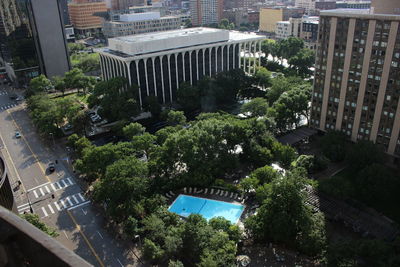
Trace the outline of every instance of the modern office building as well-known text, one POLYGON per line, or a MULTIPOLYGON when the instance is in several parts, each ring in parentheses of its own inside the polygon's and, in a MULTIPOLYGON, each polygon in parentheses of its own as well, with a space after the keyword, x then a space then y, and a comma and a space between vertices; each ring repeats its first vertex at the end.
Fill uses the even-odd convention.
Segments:
POLYGON ((192 28, 171 31, 136 35, 109 39, 109 46, 100 52, 100 60, 103 79, 108 80, 114 77, 122 76, 128 79, 130 84, 139 85, 138 100, 142 106, 147 96, 156 96, 160 103, 170 103, 176 100, 176 92, 182 82, 189 82, 194 85, 199 80, 206 76, 211 76, 220 72, 240 68, 247 72, 255 72, 255 65, 251 68, 249 60, 245 57, 241 67, 241 55, 245 52, 254 54, 261 50, 261 43, 265 36, 210 28, 192 28))
POLYGON ((106 2, 102 1, 78 0, 73 0, 73 2, 69 3, 68 6, 71 22, 74 27, 76 34, 87 35, 100 32, 102 27, 102 18, 93 14, 98 13, 107 12, 106 2))
POLYGON ((1 0, 0 5, 0 60, 5 67, 9 77, 19 85, 26 84, 32 78, 37 76, 41 73, 49 77, 59 75, 63 75, 70 67, 62 18, 62 9, 57 1, 49 0, 1 0))
POLYGON ((120 15, 117 21, 103 21, 103 33, 105 37, 110 38, 138 34, 151 32, 166 31, 170 30, 179 29, 182 23, 182 20, 180 16, 170 16, 160 17, 160 12, 144 12, 146 13, 123 14, 120 15))
POLYGON ((327 11, 321 11, 318 48, 316 55, 315 76, 310 125, 322 131, 339 130, 345 133, 352 141, 365 140, 370 140, 383 146, 388 154, 400 156, 400 78, 400 0, 379 0, 372 3, 371 10, 342 9, 327 11))
POLYGON ((192 26, 198 26, 207 25, 219 23, 223 15, 223 4, 224 0, 190 0, 190 7, 192 26))
POLYGON ((276 27, 276 23, 279 21, 288 21, 290 17, 291 18, 301 18, 304 14, 304 9, 302 8, 284 7, 273 7, 269 8, 261 8, 259 18, 260 18, 259 29, 260 31, 265 32, 275 32, 276 27))

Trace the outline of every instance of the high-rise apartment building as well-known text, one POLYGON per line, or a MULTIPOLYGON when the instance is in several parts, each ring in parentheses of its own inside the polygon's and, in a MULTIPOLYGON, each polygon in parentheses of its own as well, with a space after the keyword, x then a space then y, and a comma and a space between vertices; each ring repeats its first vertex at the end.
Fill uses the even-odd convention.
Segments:
POLYGON ((107 12, 107 7, 106 2, 102 1, 80 0, 75 0, 67 5, 68 6, 71 22, 74 27, 76 33, 80 34, 84 34, 95 33, 101 31, 102 25, 102 18, 94 15, 96 13, 107 12))
POLYGON ((319 39, 316 57, 314 89, 313 93, 311 117, 311 125, 323 131, 339 130, 345 133, 352 141, 365 140, 370 140, 383 146, 388 154, 400 156, 400 57, 400 0, 378 0, 372 2, 371 10, 355 10, 341 9, 321 12, 320 17, 319 39))
POLYGON ((224 0, 190 0, 191 23, 195 26, 208 25, 217 23, 221 20, 223 13, 223 4, 224 0))
POLYGON ((1 0, 0 5, 0 60, 5 67, 9 77, 19 85, 27 83, 30 79, 42 73, 49 77, 62 75, 69 70, 70 66, 67 50, 62 17, 62 9, 57 1, 49 0, 1 0))

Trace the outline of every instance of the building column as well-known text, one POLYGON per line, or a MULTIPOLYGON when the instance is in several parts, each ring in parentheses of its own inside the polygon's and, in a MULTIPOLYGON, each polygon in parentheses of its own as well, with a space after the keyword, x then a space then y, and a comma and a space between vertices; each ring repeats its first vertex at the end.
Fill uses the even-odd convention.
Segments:
POLYGON ((174 54, 175 59, 176 73, 176 79, 177 89, 179 89, 179 81, 178 76, 179 78, 178 74, 179 70, 177 57, 179 56, 175 53, 174 54))
POLYGON ((375 110, 373 122, 371 130, 370 139, 372 141, 375 143, 379 127, 379 123, 381 118, 385 97, 387 84, 388 84, 389 75, 392 61, 393 54, 396 43, 396 38, 398 30, 399 22, 397 21, 392 21, 391 24, 387 46, 384 62, 381 79, 380 85, 375 106, 375 110))
POLYGON ((215 47, 215 65, 216 75, 218 72, 218 47, 215 47))
POLYGON ((159 56, 160 63, 161 69, 161 73, 162 87, 163 99, 163 103, 165 103, 165 93, 164 89, 165 91, 164 75, 163 74, 164 70, 163 63, 163 59, 162 61, 163 56, 159 56))
POLYGON ((245 43, 247 42, 243 43, 243 59, 244 57, 243 65, 243 69, 245 73, 247 73, 246 62, 246 47, 247 43, 245 43))
POLYGON ((203 78, 205 75, 205 50, 203 47, 202 51, 203 59, 203 78))
POLYGON ((147 96, 151 95, 149 93, 148 79, 147 66, 147 58, 145 58, 144 60, 143 58, 144 64, 145 72, 146 86, 147 96))
POLYGON ((211 78, 212 75, 212 47, 209 47, 209 74, 211 78))
POLYGON ((334 48, 336 33, 337 21, 337 17, 332 17, 330 25, 331 25, 330 32, 330 39, 328 48, 327 61, 326 75, 325 78, 323 95, 321 112, 321 116, 320 129, 324 131, 325 131, 325 128, 327 109, 328 106, 329 92, 331 80, 332 65, 334 53, 334 48))
POLYGON ((182 56, 183 73, 183 81, 186 82, 185 66, 185 52, 181 52, 182 56))
POLYGON ((196 56, 196 64, 197 78, 197 82, 199 79, 199 66, 198 61, 199 63, 199 58, 198 56, 199 50, 195 50, 196 56))
POLYGON ((142 107, 142 99, 141 90, 140 86, 141 88, 140 80, 138 64, 139 60, 135 60, 136 72, 138 84, 139 90, 139 99, 141 109, 142 107))
POLYGON ((248 71, 250 75, 252 71, 251 62, 252 64, 252 54, 253 42, 249 42, 249 54, 248 67, 248 71))
POLYGON ((235 55, 236 47, 237 44, 234 44, 232 45, 233 49, 232 53, 233 57, 232 59, 233 61, 233 69, 235 69, 235 65, 236 59, 235 55))
POLYGON ((224 48, 227 46, 221 46, 221 72, 225 71, 224 70, 224 48))
POLYGON ((396 145, 397 147, 397 142, 399 138, 400 128, 400 99, 398 102, 396 113, 394 118, 395 118, 392 129, 391 136, 389 143, 388 149, 388 153, 392 155, 395 153, 396 145))
POLYGON ((351 63, 351 59, 353 44, 356 19, 353 19, 355 18, 349 20, 349 26, 347 35, 347 39, 343 70, 340 95, 339 99, 340 99, 338 107, 335 130, 341 130, 341 127, 343 119, 343 114, 345 105, 345 101, 347 90, 348 81, 350 65, 351 63))
POLYGON ((230 61, 230 52, 232 45, 227 45, 227 71, 229 71, 230 67, 229 69, 230 61))
POLYGON ((361 78, 358 92, 357 101, 352 131, 351 140, 356 142, 358 135, 358 133, 360 122, 362 112, 362 108, 364 100, 366 88, 369 69, 369 65, 371 57, 373 42, 374 36, 375 34, 376 20, 370 20, 369 23, 368 32, 364 54, 364 58, 363 62, 361 78))
POLYGON ((171 55, 169 54, 167 58, 168 60, 169 79, 170 99, 171 104, 173 100, 172 99, 172 88, 171 73, 170 58, 171 55))
POLYGON ((259 45, 258 56, 259 54, 258 66, 261 67, 261 56, 262 50, 261 49, 262 45, 262 41, 259 41, 259 45))
POLYGON ((152 57, 152 62, 153 76, 154 88, 155 96, 157 96, 157 85, 156 80, 155 65, 155 57, 152 57))
POLYGON ((126 66, 127 71, 128 85, 131 86, 132 86, 132 83, 130 71, 130 62, 124 62, 125 68, 126 66))
POLYGON ((189 51, 189 57, 190 73, 190 84, 193 85, 192 65, 192 55, 193 51, 189 51))

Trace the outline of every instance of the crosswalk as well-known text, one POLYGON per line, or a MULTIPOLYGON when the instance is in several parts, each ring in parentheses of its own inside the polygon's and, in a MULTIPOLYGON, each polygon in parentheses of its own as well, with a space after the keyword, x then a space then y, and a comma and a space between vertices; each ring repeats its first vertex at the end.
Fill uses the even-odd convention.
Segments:
POLYGON ((8 104, 3 106, 0 106, 0 110, 6 110, 14 107, 18 105, 19 104, 13 103, 8 104))
MULTIPOLYGON (((78 193, 63 198, 53 202, 44 204, 44 205, 36 209, 35 213, 39 214, 40 217, 43 218, 47 217, 51 215, 66 209, 70 209, 90 203, 90 200, 86 200, 82 194, 83 193, 78 193)), ((29 212, 30 206, 28 202, 24 204, 17 207, 20 214, 22 214, 25 212, 29 212)))
POLYGON ((6 91, 0 91, 0 96, 3 95, 7 95, 9 93, 6 91))
POLYGON ((39 198, 57 191, 68 187, 74 185, 74 183, 70 177, 68 177, 52 183, 50 182, 46 183, 30 189, 28 190, 29 194, 31 191, 32 193, 35 198, 39 198))

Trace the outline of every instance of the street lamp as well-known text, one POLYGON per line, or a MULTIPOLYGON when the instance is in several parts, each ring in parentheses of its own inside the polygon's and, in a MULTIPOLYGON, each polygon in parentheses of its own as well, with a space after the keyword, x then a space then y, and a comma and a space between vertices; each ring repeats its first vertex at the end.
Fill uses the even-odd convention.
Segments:
POLYGON ((54 135, 55 134, 51 133, 50 134, 52 138, 54 148, 55 146, 55 144, 54 135))

